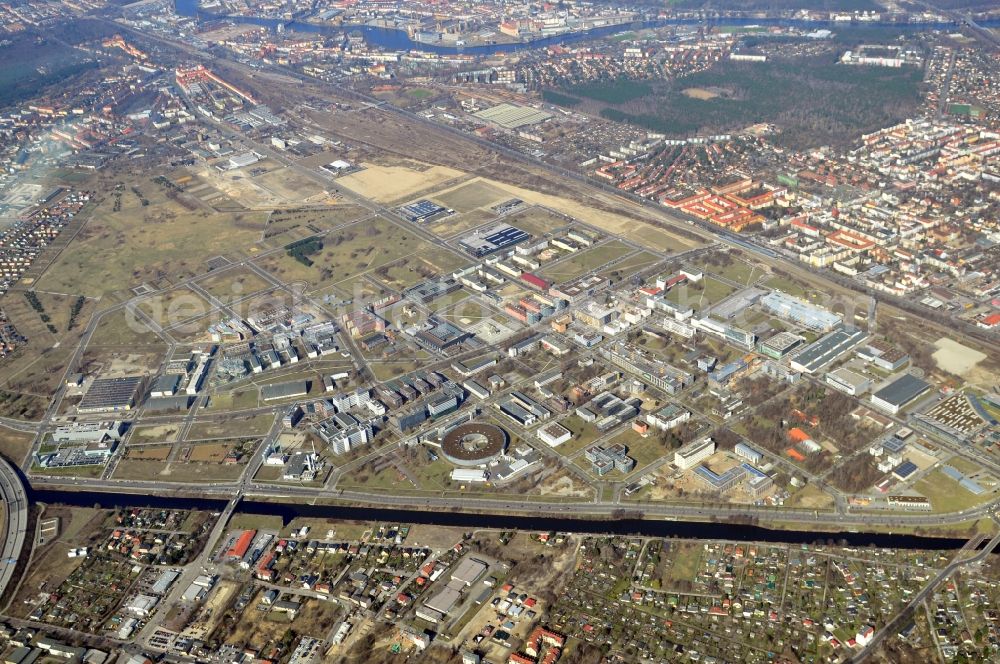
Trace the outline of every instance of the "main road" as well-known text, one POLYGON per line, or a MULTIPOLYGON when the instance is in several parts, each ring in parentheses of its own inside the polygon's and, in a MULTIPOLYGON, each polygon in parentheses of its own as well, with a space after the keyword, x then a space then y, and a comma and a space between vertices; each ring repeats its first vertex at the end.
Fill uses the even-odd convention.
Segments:
POLYGON ((28 503, 26 491, 13 467, 0 456, 0 497, 5 507, 3 516, 5 524, 2 547, 0 547, 0 599, 0 610, 4 609, 11 598, 8 588, 12 581, 17 562, 23 549, 28 527, 28 503))
POLYGON ((146 496, 206 498, 226 500, 239 496, 245 500, 258 500, 294 504, 321 504, 328 502, 377 507, 417 510, 450 510, 455 508, 475 512, 579 518, 594 517, 613 518, 624 510, 641 514, 648 519, 702 521, 755 520, 764 526, 776 522, 839 532, 877 527, 889 531, 897 527, 902 531, 916 527, 930 528, 963 523, 991 516, 1000 499, 975 507, 951 513, 847 513, 778 507, 715 504, 697 505, 668 503, 628 504, 584 501, 549 503, 511 497, 431 496, 393 495, 386 493, 290 486, 277 487, 254 482, 245 477, 238 482, 195 484, 178 482, 113 480, 55 477, 36 477, 31 479, 33 488, 86 492, 91 491, 116 496, 135 494, 138 503, 146 496))

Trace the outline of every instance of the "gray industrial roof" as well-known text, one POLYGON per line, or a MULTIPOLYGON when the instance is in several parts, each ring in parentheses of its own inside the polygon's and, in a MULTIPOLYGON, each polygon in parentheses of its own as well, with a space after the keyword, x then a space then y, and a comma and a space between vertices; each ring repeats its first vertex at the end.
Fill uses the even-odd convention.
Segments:
POLYGON ((874 393, 873 397, 895 406, 902 406, 912 400, 931 387, 931 384, 911 374, 905 374, 893 382, 874 393))

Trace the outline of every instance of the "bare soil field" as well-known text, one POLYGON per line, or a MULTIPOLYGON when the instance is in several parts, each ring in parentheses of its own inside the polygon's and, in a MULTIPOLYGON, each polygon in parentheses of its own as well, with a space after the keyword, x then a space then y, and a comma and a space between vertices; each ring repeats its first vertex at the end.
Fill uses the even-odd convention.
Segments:
POLYGON ((413 161, 401 161, 396 165, 381 165, 373 163, 365 163, 363 170, 338 178, 337 183, 364 197, 386 204, 409 199, 418 193, 439 185, 462 175, 461 171, 442 166, 436 166, 413 161))
POLYGON ((127 447, 124 458, 135 460, 158 461, 166 461, 169 455, 171 449, 171 445, 147 445, 137 446, 131 445, 127 447))
POLYGON ((951 373, 970 379, 985 378, 978 369, 978 365, 987 358, 986 354, 963 345, 950 338, 942 337, 935 342, 936 351, 931 355, 940 368, 951 373))
POLYGON ((229 452, 232 446, 225 443, 217 444, 200 444, 192 446, 190 454, 188 458, 191 462, 213 462, 218 463, 222 461, 229 452))

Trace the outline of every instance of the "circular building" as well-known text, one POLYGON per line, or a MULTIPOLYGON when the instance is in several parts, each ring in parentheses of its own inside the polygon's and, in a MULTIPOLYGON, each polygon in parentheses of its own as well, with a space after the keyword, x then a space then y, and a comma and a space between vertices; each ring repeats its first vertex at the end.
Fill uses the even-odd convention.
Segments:
POLYGON ((444 457, 454 465, 468 467, 486 465, 504 453, 508 440, 508 436, 505 430, 494 424, 475 422, 470 422, 458 426, 447 433, 441 443, 441 447, 444 457))

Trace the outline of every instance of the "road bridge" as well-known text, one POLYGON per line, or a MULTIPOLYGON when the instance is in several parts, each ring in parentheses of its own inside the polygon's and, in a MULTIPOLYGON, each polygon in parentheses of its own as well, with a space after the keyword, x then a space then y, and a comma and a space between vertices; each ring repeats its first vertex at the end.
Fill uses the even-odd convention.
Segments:
POLYGON ((27 536, 29 511, 27 493, 15 469, 4 459, 0 457, 0 497, 5 507, 3 517, 3 543, 0 549, 0 598, 3 598, 0 608, 1 611, 12 597, 7 588, 13 588, 13 576, 27 536))

